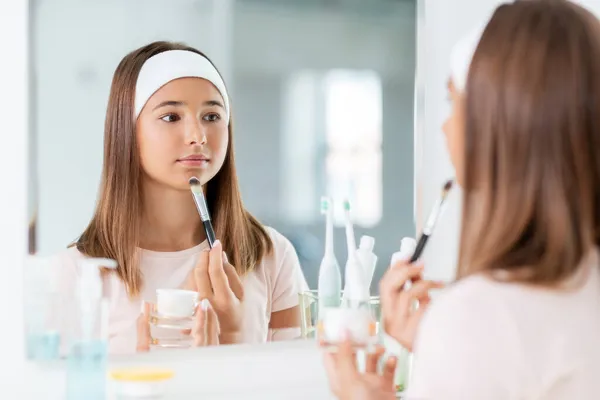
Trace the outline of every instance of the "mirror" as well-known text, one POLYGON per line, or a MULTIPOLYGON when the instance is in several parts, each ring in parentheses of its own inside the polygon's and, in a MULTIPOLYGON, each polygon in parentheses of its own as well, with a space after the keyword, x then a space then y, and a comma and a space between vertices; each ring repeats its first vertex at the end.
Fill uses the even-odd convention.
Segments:
MULTIPOLYGON (((320 196, 327 193, 335 199, 335 253, 342 269, 347 257, 341 204, 344 198, 350 199, 357 242, 362 234, 374 237, 378 261, 371 292, 376 295, 378 281, 404 236, 414 236, 414 155, 413 128, 416 44, 416 4, 410 0, 300 0, 155 0, 128 2, 116 0, 37 0, 32 3, 33 111, 31 164, 38 175, 29 180, 37 185, 33 190, 30 252, 43 256, 55 255, 77 240, 93 216, 101 180, 103 156, 103 130, 112 77, 120 60, 131 51, 156 40, 183 42, 206 53, 217 67, 227 85, 235 128, 235 162, 244 205, 262 224, 272 227, 290 241, 296 253, 309 288, 316 290, 319 266, 324 251, 325 223, 319 209, 320 196)), ((112 297, 111 309, 133 307, 124 296, 122 306, 112 297)), ((255 311, 266 313, 262 302, 255 311)), ((252 340, 260 341, 261 332, 252 340)))

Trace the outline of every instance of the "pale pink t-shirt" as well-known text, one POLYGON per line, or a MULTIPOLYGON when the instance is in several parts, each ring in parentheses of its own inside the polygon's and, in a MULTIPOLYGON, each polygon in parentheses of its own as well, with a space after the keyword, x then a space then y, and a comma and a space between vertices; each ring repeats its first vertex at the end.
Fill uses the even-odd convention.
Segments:
MULTIPOLYGON (((304 278, 295 249, 286 238, 275 230, 267 227, 267 231, 273 243, 273 252, 266 256, 254 270, 242 278, 244 289, 244 301, 243 340, 247 343, 258 343, 278 339, 269 329, 270 317, 272 313, 294 307, 299 304, 299 292, 308 288, 304 278)), ((144 286, 140 297, 132 300, 128 297, 125 286, 117 276, 113 274, 107 276, 104 281, 105 294, 108 296, 110 313, 108 330, 109 340, 109 352, 113 354, 135 353, 137 341, 136 321, 140 314, 142 300, 154 303, 156 288, 178 288, 184 283, 188 275, 194 268, 200 252, 208 246, 205 241, 198 246, 178 252, 159 252, 140 249, 140 264, 144 279, 144 286)), ((80 273, 80 261, 85 257, 75 248, 71 248, 53 257, 53 263, 59 276, 60 289, 62 293, 74 293, 80 273)), ((66 323, 73 323, 68 316, 62 316, 67 319, 66 323)), ((290 335, 283 335, 282 339, 287 339, 290 335)))
POLYGON ((413 368, 406 398, 412 400, 572 400, 600 399, 600 267, 598 254, 595 250, 583 264, 581 270, 567 283, 568 289, 559 290, 543 289, 515 283, 501 283, 480 275, 472 276, 458 282, 434 300, 424 316, 416 338, 413 368))

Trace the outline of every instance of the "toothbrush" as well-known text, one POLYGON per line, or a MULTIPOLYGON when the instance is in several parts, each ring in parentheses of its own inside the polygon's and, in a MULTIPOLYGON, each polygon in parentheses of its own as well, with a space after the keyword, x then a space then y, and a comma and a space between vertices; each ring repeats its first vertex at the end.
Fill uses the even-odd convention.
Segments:
POLYGON ((346 237, 348 252, 348 257, 354 257, 356 250, 356 244, 353 226, 350 215, 350 203, 348 199, 345 199, 343 204, 344 206, 345 225, 346 237))
POLYGON ((333 216, 332 218, 333 211, 331 205, 331 200, 327 197, 323 197, 321 200, 321 214, 325 215, 326 219, 326 224, 325 247, 325 256, 335 257, 334 253, 333 230, 333 216))
POLYGON ((325 215, 326 219, 326 239, 324 256, 320 265, 318 281, 318 288, 319 308, 338 307, 340 303, 341 291, 341 275, 340 268, 334 253, 333 236, 333 219, 331 203, 331 199, 324 196, 321 200, 321 214, 325 215))

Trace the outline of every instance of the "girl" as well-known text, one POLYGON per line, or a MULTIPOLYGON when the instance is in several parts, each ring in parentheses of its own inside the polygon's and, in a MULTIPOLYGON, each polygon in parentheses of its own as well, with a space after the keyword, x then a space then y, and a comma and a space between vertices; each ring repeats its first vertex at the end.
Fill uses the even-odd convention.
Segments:
POLYGON ((290 242, 273 229, 262 226, 243 206, 237 180, 234 158, 231 107, 225 84, 211 61, 198 50, 177 43, 155 42, 132 52, 121 61, 114 74, 106 115, 104 159, 98 204, 90 224, 72 247, 56 257, 63 292, 72 292, 80 272, 80 260, 86 256, 116 259, 118 267, 114 273, 104 272, 105 286, 110 300, 109 349, 110 353, 124 353, 147 348, 147 338, 140 337, 136 323, 143 301, 154 302, 156 288, 183 288, 197 290, 204 303, 210 305, 206 311, 199 310, 195 333, 201 335, 204 312, 208 312, 210 338, 195 337, 197 343, 261 342, 295 337, 299 331, 298 293, 305 285, 296 253, 290 242), (209 252, 204 231, 187 182, 194 176, 201 181, 218 240, 209 252))
MULTIPOLYGON (((597 372, 600 366, 600 267, 597 247, 600 241, 600 129, 600 23, 585 9, 566 1, 529 1, 500 6, 483 32, 459 44, 455 50, 452 75, 449 85, 453 113, 443 127, 459 184, 464 188, 463 215, 458 282, 441 294, 420 319, 422 311, 411 312, 411 304, 418 299, 426 308, 433 282, 421 281, 403 292, 404 281, 421 277, 422 267, 403 264, 389 270, 380 287, 387 331, 416 355, 407 399, 582 399, 598 398, 597 372)), ((372 372, 360 376, 351 362, 351 352, 347 343, 339 359, 327 358, 332 381, 344 400, 361 391, 364 399, 393 399, 390 378, 393 361, 383 377, 372 372)))

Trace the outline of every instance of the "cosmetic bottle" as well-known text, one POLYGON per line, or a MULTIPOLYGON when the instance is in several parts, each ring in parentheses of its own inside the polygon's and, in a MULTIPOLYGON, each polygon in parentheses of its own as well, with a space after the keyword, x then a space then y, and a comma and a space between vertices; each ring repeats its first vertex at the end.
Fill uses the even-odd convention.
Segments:
POLYGON ((356 254, 363 268, 365 276, 365 281, 367 288, 370 288, 372 281, 373 276, 375 271, 378 258, 373 251, 375 243, 375 239, 370 236, 363 235, 360 240, 358 249, 356 254))
POLYGON ((346 308, 361 308, 369 306, 370 294, 363 268, 355 251, 353 256, 350 256, 347 261, 345 271, 345 279, 344 294, 342 302, 342 306, 346 308))
MULTIPOLYGON (((412 363, 412 354, 397 341, 386 332, 383 322, 383 314, 380 322, 381 330, 381 337, 385 350, 384 356, 382 358, 382 362, 392 356, 396 357, 397 361, 397 365, 394 377, 394 382, 397 392, 403 392, 407 387, 410 378, 410 374, 412 363)), ((394 268, 394 264, 402 260, 406 261, 410 259, 415 252, 417 243, 415 239, 408 237, 404 237, 401 242, 400 250, 392 255, 390 268, 394 268)))
POLYGON ((61 337, 60 338, 61 318, 63 308, 61 302, 62 297, 58 287, 58 277, 48 258, 31 255, 26 260, 24 275, 25 279, 24 286, 25 325, 26 331, 26 349, 28 359, 40 361, 54 360, 59 358, 61 337))
POLYGON ((67 385, 66 396, 67 400, 104 400, 106 395, 107 358, 108 344, 108 300, 104 297, 103 282, 101 268, 116 268, 117 264, 114 260, 95 258, 87 258, 81 261, 80 269, 81 275, 76 289, 75 298, 76 327, 71 333, 67 366, 67 385))
MULTIPOLYGON (((347 247, 347 260, 345 265, 344 274, 345 279, 342 303, 346 308, 351 308, 364 297, 364 284, 365 278, 364 271, 356 253, 356 245, 354 231, 350 213, 350 203, 348 199, 343 202, 344 212, 345 231, 347 247)), ((367 298, 368 296, 368 288, 367 290, 367 298)))

